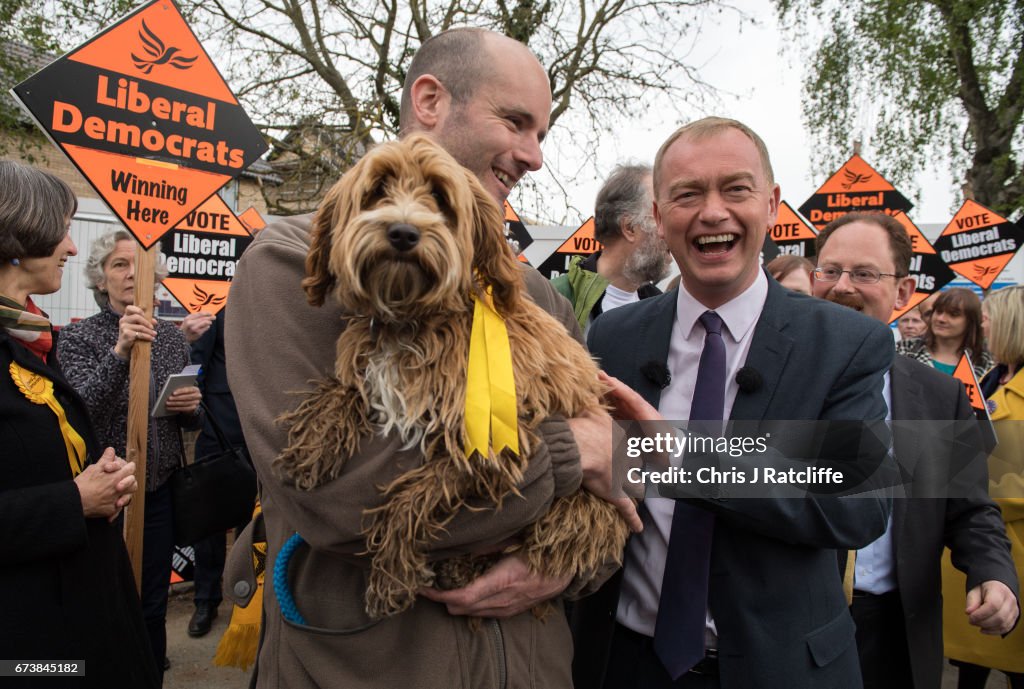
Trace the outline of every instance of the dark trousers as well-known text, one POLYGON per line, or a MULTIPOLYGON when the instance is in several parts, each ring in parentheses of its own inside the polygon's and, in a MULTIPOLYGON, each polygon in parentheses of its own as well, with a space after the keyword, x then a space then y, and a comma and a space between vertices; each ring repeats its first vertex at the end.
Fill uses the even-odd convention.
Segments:
MULTIPOLYGON (((222 601, 222 579, 226 556, 226 532, 212 535, 205 539, 193 544, 195 562, 194 573, 194 603, 207 603, 216 608, 222 601)), ((206 433, 202 433, 197 439, 195 447, 195 455, 197 459, 220 453, 222 451, 218 442, 209 438, 206 433)))
POLYGON ((207 603, 216 608, 222 602, 222 578, 226 555, 226 531, 208 537, 192 545, 195 557, 194 578, 194 604, 207 603))
POLYGON ((856 625, 856 638, 864 689, 906 689, 913 686, 903 613, 898 590, 880 595, 855 593, 851 607, 851 613, 856 625))
POLYGON ((653 650, 653 639, 616 624, 606 671, 603 689, 718 689, 720 685, 717 673, 699 674, 691 671, 674 682, 653 650))
MULTIPOLYGON (((990 668, 960 661, 950 660, 951 664, 958 668, 958 680, 957 689, 985 689, 990 672, 990 668)), ((1024 689, 1024 674, 1004 672, 1007 677, 1009 689, 1024 689)))
POLYGON ((142 568, 141 599, 143 615, 154 659, 162 677, 163 660, 166 654, 166 617, 172 558, 174 544, 171 494, 169 484, 165 484, 154 491, 146 493, 142 568))

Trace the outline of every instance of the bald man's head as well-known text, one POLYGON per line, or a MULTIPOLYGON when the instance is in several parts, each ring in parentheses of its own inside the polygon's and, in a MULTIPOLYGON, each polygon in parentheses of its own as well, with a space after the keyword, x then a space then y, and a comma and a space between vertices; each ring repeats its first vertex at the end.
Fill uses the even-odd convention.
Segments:
POLYGON ((513 40, 480 28, 455 28, 440 33, 430 38, 421 45, 410 64, 403 87, 400 116, 400 128, 403 133, 415 128, 415 117, 411 106, 412 86, 420 76, 433 75, 450 94, 453 108, 457 108, 469 101, 477 88, 493 74, 492 48, 497 39, 513 40))

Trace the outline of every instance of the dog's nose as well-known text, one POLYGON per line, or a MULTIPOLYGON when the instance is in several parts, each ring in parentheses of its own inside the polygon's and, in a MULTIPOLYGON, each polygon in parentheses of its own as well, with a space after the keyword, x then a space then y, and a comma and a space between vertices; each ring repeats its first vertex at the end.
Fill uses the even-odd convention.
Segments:
POLYGON ((396 250, 404 252, 412 249, 417 245, 420 237, 420 233, 417 228, 409 224, 403 223, 394 223, 388 227, 387 233, 387 237, 390 243, 396 250))

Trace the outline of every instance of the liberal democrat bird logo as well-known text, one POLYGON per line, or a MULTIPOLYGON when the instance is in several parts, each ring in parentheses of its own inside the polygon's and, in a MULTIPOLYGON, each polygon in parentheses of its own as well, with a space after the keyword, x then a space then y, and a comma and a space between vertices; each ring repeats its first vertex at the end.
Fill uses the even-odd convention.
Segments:
POLYGON ((846 178, 847 182, 841 185, 844 189, 848 190, 855 185, 868 182, 874 175, 861 173, 856 173, 847 168, 844 168, 844 177, 846 178))
POLYGON ((972 268, 977 279, 982 279, 993 273, 998 273, 1002 269, 994 266, 985 266, 977 265, 972 268))
POLYGON ((193 295, 196 301, 189 304, 191 309, 200 309, 205 306, 220 306, 226 299, 226 297, 208 293, 202 289, 197 285, 193 285, 193 295))
POLYGON ((136 67, 146 75, 150 74, 154 67, 167 64, 178 69, 184 70, 190 68, 196 60, 198 56, 189 57, 179 54, 180 49, 175 47, 166 47, 164 43, 146 24, 144 19, 138 35, 143 44, 145 52, 149 55, 151 59, 142 58, 132 52, 131 57, 136 67))

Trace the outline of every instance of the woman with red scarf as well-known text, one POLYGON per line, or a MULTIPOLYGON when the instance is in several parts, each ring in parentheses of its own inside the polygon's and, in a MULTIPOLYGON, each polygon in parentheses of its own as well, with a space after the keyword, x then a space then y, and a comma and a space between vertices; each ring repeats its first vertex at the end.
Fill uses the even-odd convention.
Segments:
POLYGON ((18 163, 0 160, 0 541, 5 552, 0 565, 0 656, 25 663, 60 662, 56 670, 74 671, 74 676, 35 677, 26 681, 34 687, 103 687, 146 688, 158 686, 157 672, 150 653, 133 576, 121 535, 112 523, 137 489, 133 466, 97 444, 84 402, 63 376, 56 355, 53 331, 46 315, 35 306, 30 295, 55 293, 60 287, 66 260, 78 253, 68 230, 78 202, 68 186, 52 175, 18 163))

